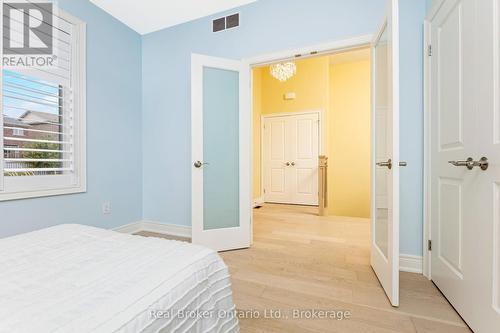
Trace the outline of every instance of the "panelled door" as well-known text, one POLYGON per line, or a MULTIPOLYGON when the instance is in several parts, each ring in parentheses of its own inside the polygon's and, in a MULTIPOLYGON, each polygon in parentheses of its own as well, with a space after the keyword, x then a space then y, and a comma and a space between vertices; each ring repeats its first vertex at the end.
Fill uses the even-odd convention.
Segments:
POLYGON ((192 102, 191 122, 192 148, 192 242, 220 251, 249 247, 251 235, 250 225, 251 215, 250 174, 250 130, 251 118, 249 110, 249 66, 239 61, 192 54, 192 102))
POLYGON ((371 246, 371 264, 392 305, 399 306, 399 151, 399 59, 398 0, 387 0, 386 16, 372 43, 372 154, 372 179, 371 246))
POLYGON ((500 8, 498 0, 445 0, 429 19, 429 39, 432 46, 432 54, 429 58, 430 70, 430 112, 431 134, 430 148, 431 160, 430 174, 431 180, 431 236, 432 240, 431 275, 434 282, 473 330, 478 333, 500 332, 500 71, 500 8))
POLYGON ((263 141, 262 146, 263 160, 264 202, 310 205, 318 205, 318 170, 320 117, 318 112, 291 115, 263 117, 263 141))

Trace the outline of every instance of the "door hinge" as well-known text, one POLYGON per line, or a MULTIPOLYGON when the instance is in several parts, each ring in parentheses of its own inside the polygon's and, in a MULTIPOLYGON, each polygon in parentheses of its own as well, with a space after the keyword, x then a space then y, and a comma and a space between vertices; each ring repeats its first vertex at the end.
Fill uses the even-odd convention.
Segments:
POLYGON ((433 53, 432 47, 433 46, 429 44, 428 47, 428 52, 427 52, 429 57, 432 56, 432 51, 433 53))
POLYGON ((432 251, 432 240, 428 240, 428 251, 432 251))
POLYGON ((264 188, 263 193, 266 194, 266 189, 265 190, 264 188))

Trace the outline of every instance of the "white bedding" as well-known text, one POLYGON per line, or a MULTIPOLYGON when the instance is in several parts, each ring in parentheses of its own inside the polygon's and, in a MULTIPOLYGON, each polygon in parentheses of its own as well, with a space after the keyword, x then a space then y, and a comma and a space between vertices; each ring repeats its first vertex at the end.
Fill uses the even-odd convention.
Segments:
POLYGON ((227 267, 214 251, 187 243, 127 235, 82 225, 61 225, 46 229, 0 240, 0 332, 38 332, 128 332, 239 332, 238 321, 235 317, 227 267))

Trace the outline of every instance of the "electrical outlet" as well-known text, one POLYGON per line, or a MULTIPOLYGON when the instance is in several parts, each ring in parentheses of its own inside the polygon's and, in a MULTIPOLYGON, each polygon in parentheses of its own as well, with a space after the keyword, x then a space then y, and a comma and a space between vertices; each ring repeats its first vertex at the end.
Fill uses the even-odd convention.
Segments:
POLYGON ((109 202, 104 202, 102 205, 102 212, 104 215, 108 215, 111 214, 111 203, 109 202))

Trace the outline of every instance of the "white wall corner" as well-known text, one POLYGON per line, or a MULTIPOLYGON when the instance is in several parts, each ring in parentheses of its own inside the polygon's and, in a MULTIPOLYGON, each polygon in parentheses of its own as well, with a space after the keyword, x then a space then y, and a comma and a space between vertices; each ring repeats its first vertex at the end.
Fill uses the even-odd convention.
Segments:
POLYGON ((145 231, 157 233, 174 236, 181 237, 191 238, 191 227, 169 224, 160 223, 155 221, 142 220, 113 229, 114 231, 131 234, 136 233, 140 231, 145 231))
POLYGON ((401 256, 400 254, 400 271, 407 272, 423 274, 423 257, 421 256, 407 255, 402 254, 401 256))

